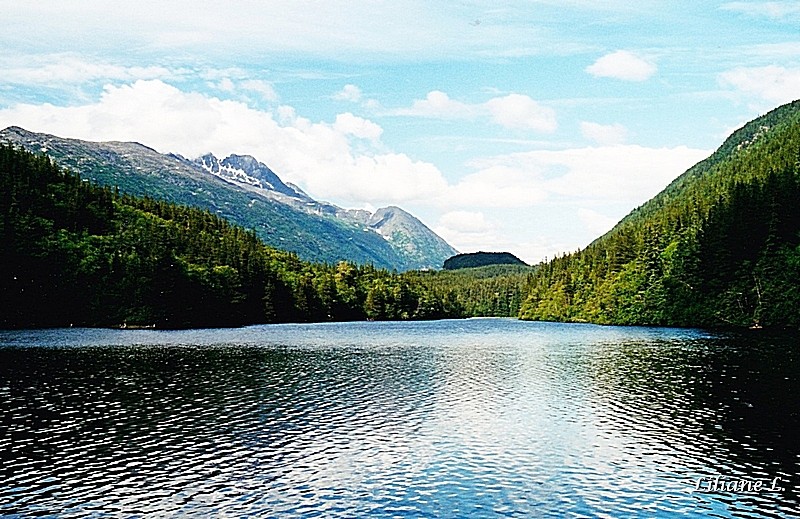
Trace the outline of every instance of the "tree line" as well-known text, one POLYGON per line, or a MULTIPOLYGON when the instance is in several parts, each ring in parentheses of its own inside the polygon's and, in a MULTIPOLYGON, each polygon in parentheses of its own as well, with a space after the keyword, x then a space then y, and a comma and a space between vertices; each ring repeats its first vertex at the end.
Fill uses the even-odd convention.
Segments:
POLYGON ((114 189, 99 187, 58 166, 47 157, 0 145, 0 235, 3 239, 0 263, 5 266, 0 274, 0 327, 85 326, 148 326, 169 328, 223 326, 278 322, 335 321, 374 319, 429 319, 467 316, 464 305, 459 303, 455 288, 423 281, 419 277, 342 261, 335 265, 301 261, 295 254, 268 247, 250 230, 243 229, 207 211, 153 199, 127 196, 114 189))
POLYGON ((779 108, 735 132, 713 155, 686 172, 655 198, 625 217, 614 229, 582 251, 564 255, 540 266, 531 281, 520 315, 526 319, 645 325, 696 326, 777 327, 800 328, 800 197, 800 101, 779 108))
POLYGON ((0 145, 0 230, 3 240, 0 280, 0 327, 101 326, 207 327, 282 322, 455 318, 481 316, 518 316, 524 319, 637 325, 771 327, 800 328, 800 126, 800 101, 777 109, 737 130, 715 153, 683 174, 653 199, 633 211, 613 229, 584 249, 533 267, 501 265, 450 271, 400 273, 349 262, 333 264, 304 262, 294 254, 268 247, 251 231, 235 225, 207 211, 145 197, 135 197, 93 185, 45 157, 0 145))
POLYGON ((456 309, 460 316, 467 317, 517 317, 536 268, 521 265, 499 264, 453 270, 409 272, 403 275, 423 285, 449 302, 449 307, 456 309))

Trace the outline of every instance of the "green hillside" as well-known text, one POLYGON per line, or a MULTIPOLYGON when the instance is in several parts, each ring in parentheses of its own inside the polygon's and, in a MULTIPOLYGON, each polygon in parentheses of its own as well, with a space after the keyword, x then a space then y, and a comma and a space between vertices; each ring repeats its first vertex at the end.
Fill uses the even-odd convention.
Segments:
POLYGON ((422 319, 460 316, 447 293, 436 293, 410 278, 374 268, 341 261, 335 265, 304 262, 297 255, 265 246, 253 231, 247 231, 210 212, 153 199, 122 195, 108 187, 100 187, 56 165, 48 158, 0 144, 0 265, 0 328, 56 326, 154 326, 160 328, 224 326, 283 321, 317 321, 367 319, 422 319))
POLYGON ((471 317, 517 317, 527 288, 536 267, 513 264, 502 264, 452 270, 409 272, 404 275, 414 282, 424 286, 441 300, 450 301, 450 308, 455 308, 460 315, 471 317))
POLYGON ((541 266, 531 281, 530 291, 519 314, 524 319, 651 325, 800 327, 800 127, 800 101, 795 101, 754 120, 732 134, 713 155, 688 170, 650 201, 628 214, 617 226, 582 251, 557 258, 541 266))
POLYGON ((306 261, 334 263, 342 260, 400 271, 439 265, 456 251, 408 214, 404 220, 416 223, 415 233, 395 233, 393 242, 367 228, 363 222, 345 220, 321 211, 308 210, 264 196, 264 192, 239 184, 231 183, 210 174, 191 161, 175 155, 165 155, 138 143, 122 142, 94 142, 62 138, 51 135, 30 132, 17 126, 0 131, 0 140, 36 153, 45 153, 57 161, 60 166, 68 168, 96 184, 119 189, 122 193, 140 197, 147 197, 206 210, 248 229, 254 229, 258 237, 272 247, 293 252, 306 261))

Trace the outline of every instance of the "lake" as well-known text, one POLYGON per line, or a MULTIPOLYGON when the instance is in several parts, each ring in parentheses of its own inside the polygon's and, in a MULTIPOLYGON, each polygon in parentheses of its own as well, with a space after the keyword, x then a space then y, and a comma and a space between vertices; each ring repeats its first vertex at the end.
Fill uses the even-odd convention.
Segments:
POLYGON ((508 319, 472 319, 428 322, 380 322, 256 326, 237 329, 176 331, 71 329, 0 332, 0 515, 82 517, 207 515, 285 517, 800 517, 800 347, 795 339, 758 333, 728 334, 682 329, 605 327, 590 325, 522 322, 508 319))

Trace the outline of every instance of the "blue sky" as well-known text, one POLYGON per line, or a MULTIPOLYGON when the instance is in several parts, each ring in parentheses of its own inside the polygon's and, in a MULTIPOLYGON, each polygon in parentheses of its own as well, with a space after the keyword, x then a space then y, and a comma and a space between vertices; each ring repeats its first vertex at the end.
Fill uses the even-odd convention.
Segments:
POLYGON ((394 203, 412 212, 461 251, 509 250, 529 262, 581 248, 714 149, 735 128, 770 109, 800 97, 800 5, 796 2, 625 1, 543 0, 496 2, 347 1, 105 2, 86 0, 24 2, 0 0, 0 124, 89 140, 130 140, 191 157, 207 152, 251 154, 316 197, 347 207, 374 208, 394 203))

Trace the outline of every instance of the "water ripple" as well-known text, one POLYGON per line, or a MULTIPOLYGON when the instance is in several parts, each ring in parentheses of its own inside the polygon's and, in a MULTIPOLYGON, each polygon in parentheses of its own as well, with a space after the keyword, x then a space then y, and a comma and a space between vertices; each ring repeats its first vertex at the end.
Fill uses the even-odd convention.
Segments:
POLYGON ((711 335, 691 330, 635 329, 488 320, 423 323, 366 323, 251 327, 237 330, 156 332, 72 329, 0 333, 0 515, 84 517, 107 516, 148 517, 199 515, 318 517, 382 516, 507 517, 799 517, 800 420, 793 395, 797 394, 800 357, 794 340, 711 335), (762 481, 766 487, 779 477, 782 489, 758 492, 696 491, 698 478, 718 477, 762 481))

